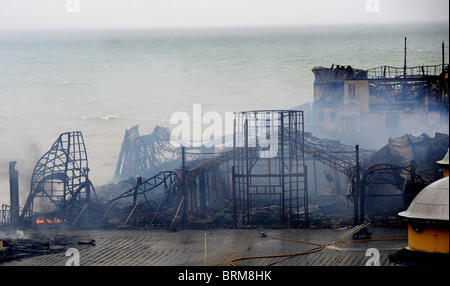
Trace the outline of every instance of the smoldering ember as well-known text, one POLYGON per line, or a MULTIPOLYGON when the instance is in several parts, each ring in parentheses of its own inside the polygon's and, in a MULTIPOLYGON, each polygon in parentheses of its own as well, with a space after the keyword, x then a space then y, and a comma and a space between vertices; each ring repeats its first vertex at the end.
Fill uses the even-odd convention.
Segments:
MULTIPOLYGON (((170 144, 171 129, 158 126, 149 134, 141 136, 138 125, 127 128, 118 156, 116 169, 109 184, 98 186, 90 180, 88 154, 82 133, 78 131, 63 132, 36 163, 27 200, 22 205, 19 201, 18 171, 13 161, 9 164, 11 205, 2 205, 0 233, 0 261, 5 265, 65 265, 69 258, 63 254, 70 248, 82 265, 363 265, 369 261, 365 250, 375 248, 379 251, 377 263, 384 265, 413 264, 430 264, 433 260, 421 257, 414 260, 392 258, 394 253, 408 246, 408 225, 397 213, 406 210, 422 190, 448 175, 449 137, 448 65, 404 67, 398 68, 386 66, 363 70, 348 66, 314 67, 314 102, 286 110, 255 110, 234 112, 232 144, 208 147, 174 146, 170 144), (254 131, 262 122, 267 128, 264 135, 254 131), (261 135, 275 147, 258 144, 261 135), (269 148, 276 151, 273 156, 259 156, 269 148), (278 117, 276 121, 269 120, 269 113, 278 117), (317 247, 311 251, 309 243, 317 247)), ((442 222, 447 234, 439 233, 439 239, 447 240, 447 249, 438 253, 448 258, 448 202, 447 198, 447 219, 442 222)), ((432 221, 421 221, 421 228, 426 228, 432 221)))

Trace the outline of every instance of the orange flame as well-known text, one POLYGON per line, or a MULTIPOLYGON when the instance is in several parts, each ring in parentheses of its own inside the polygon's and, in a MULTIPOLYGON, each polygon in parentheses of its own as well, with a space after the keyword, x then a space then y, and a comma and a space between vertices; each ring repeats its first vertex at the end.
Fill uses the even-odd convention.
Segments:
POLYGON ((44 218, 38 218, 37 220, 36 218, 36 223, 39 224, 53 224, 65 223, 66 221, 66 219, 52 218, 54 219, 44 218))

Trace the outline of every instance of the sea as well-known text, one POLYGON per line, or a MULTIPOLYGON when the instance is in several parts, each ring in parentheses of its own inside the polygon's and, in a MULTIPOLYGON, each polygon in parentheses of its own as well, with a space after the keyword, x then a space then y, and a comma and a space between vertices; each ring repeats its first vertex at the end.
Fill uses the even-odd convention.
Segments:
POLYGON ((16 169, 19 173, 20 205, 24 203, 29 193, 31 175, 38 160, 51 146, 61 133, 72 131, 82 131, 87 151, 91 180, 95 186, 106 184, 112 179, 126 128, 139 124, 140 135, 150 134, 157 125, 172 128, 176 126, 169 122, 172 114, 179 111, 192 114, 194 104, 201 104, 202 114, 211 111, 221 114, 238 111, 269 109, 290 109, 313 101, 313 86, 314 76, 311 70, 316 66, 349 65, 355 68, 368 69, 384 65, 403 67, 406 40, 408 66, 442 64, 442 40, 445 45, 445 57, 448 64, 449 48, 449 28, 448 23, 358 25, 195 28, 46 30, 4 30, 0 30, 0 204, 9 204, 9 162, 17 160, 16 169))

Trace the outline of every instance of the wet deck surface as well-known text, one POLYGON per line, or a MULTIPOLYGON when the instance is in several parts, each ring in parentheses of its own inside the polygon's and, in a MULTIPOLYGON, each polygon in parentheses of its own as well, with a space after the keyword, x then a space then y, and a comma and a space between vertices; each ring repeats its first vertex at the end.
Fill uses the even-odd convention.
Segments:
MULTIPOLYGON (((119 230, 72 230, 58 231, 58 234, 78 237, 85 240, 92 238, 96 240, 96 245, 72 245, 80 252, 80 266, 205 266, 205 232, 206 234, 206 266, 228 266, 231 259, 247 257, 299 253, 318 247, 316 245, 276 239, 274 237, 305 241, 321 244, 332 243, 347 230, 319 229, 218 229, 194 230, 182 229, 177 231, 164 229, 123 229, 119 230), (262 237, 260 230, 271 236, 262 237)), ((250 259, 241 260, 233 262, 236 266, 264 266, 268 265, 285 266, 332 266, 341 255, 336 249, 340 250, 342 255, 336 265, 341 266, 364 266, 371 257, 366 255, 366 251, 371 248, 377 249, 380 255, 379 264, 383 266, 393 266, 398 265, 389 262, 388 256, 401 249, 407 245, 407 240, 387 240, 385 241, 360 241, 330 245, 317 252, 303 255, 250 259)), ((69 258, 63 250, 62 252, 26 258, 19 261, 3 262, 0 266, 65 266, 69 258)), ((407 238, 407 229, 374 227, 369 229, 373 239, 386 238, 407 238)))

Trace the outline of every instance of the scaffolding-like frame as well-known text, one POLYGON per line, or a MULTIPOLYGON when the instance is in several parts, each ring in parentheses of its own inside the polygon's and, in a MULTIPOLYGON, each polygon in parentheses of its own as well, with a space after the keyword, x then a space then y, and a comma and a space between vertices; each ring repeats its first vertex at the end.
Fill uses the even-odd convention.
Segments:
POLYGON ((304 158, 304 119, 302 111, 290 110, 258 110, 235 113, 233 147, 235 153, 241 155, 235 156, 232 173, 233 183, 233 212, 235 221, 239 224, 254 224, 258 218, 267 222, 278 222, 290 224, 296 222, 308 223, 308 203, 307 168, 304 158))

